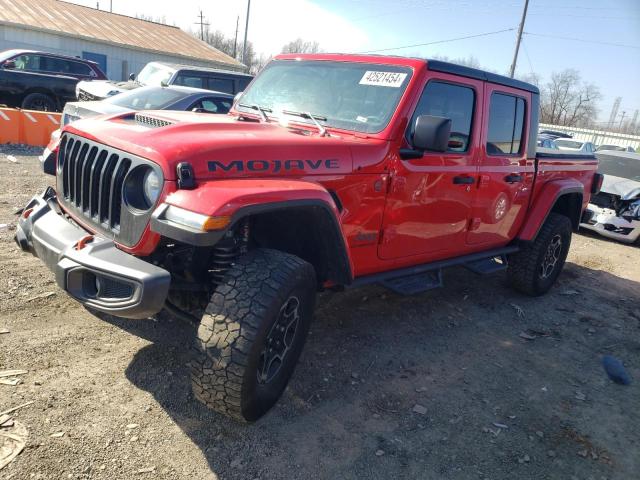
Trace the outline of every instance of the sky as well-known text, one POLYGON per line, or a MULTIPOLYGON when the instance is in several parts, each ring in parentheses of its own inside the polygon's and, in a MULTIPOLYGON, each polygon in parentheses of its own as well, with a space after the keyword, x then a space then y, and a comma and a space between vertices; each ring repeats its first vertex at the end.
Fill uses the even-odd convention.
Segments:
MULTIPOLYGON (((248 36, 259 54, 277 54, 284 44, 299 37, 311 41, 317 41, 325 52, 371 52, 423 57, 446 56, 452 59, 475 57, 482 67, 501 73, 507 73, 511 63, 524 0, 252 0, 248 36), (397 47, 429 43, 503 30, 508 31, 465 39, 404 48, 397 47)), ((601 122, 607 121, 615 98, 622 97, 618 120, 624 110, 628 119, 640 104, 640 0, 530 0, 516 74, 524 75, 534 72, 546 80, 553 73, 569 68, 578 70, 584 80, 598 85, 603 97, 599 105, 601 122)), ((235 33, 236 19, 240 17, 240 39, 244 34, 247 0, 113 0, 113 12, 129 15, 139 13, 159 17, 186 30, 200 28, 196 24, 201 9, 212 30, 220 30, 231 36, 235 33)), ((96 7, 96 0, 71 0, 75 3, 96 7)), ((100 9, 109 9, 109 0, 101 0, 100 9)))

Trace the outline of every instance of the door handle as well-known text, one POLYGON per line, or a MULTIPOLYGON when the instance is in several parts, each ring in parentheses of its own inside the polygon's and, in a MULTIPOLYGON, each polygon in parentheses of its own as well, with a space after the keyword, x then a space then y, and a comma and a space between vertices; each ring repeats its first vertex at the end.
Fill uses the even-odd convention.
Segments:
POLYGON ((475 183, 475 178, 471 176, 457 176, 453 177, 453 184, 464 185, 469 185, 475 183))
POLYGON ((523 179, 521 175, 517 174, 509 174, 511 175, 507 175, 504 179, 506 182, 511 184, 514 183, 522 182, 523 179))

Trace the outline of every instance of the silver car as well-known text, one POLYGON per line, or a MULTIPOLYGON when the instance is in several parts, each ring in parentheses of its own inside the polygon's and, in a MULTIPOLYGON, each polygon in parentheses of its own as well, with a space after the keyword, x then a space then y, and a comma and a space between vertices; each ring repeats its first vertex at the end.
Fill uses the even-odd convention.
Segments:
POLYGON ((626 152, 604 151, 596 154, 599 161, 599 173, 604 175, 603 182, 600 193, 593 195, 582 219, 581 227, 594 231, 603 236, 626 243, 636 243, 640 237, 640 154, 626 152))

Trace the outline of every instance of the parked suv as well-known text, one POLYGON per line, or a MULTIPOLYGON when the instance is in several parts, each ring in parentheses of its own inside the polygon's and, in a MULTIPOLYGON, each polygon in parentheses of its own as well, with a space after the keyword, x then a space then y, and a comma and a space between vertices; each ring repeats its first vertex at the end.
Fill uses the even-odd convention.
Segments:
POLYGON ((115 82, 111 81, 99 82, 80 82, 76 90, 78 100, 85 101, 101 100, 126 90, 130 90, 144 86, 158 86, 177 85, 210 90, 231 94, 235 94, 244 90, 253 77, 250 75, 238 72, 202 67, 183 65, 161 62, 150 62, 142 69, 137 78, 132 74, 128 82, 115 82))
POLYGON ((25 109, 51 111, 61 111, 66 102, 75 100, 75 87, 79 80, 103 80, 107 78, 95 62, 79 58, 43 52, 27 50, 10 50, 0 53, 0 104, 4 104, 10 107, 19 107, 25 109))
POLYGON ((378 283, 402 295, 417 294, 442 285, 442 268, 459 264, 481 275, 503 270, 513 288, 533 296, 545 294, 560 276, 575 231, 592 193, 597 193, 601 180, 594 155, 555 151, 537 152, 539 89, 532 85, 492 73, 442 62, 396 57, 325 54, 277 56, 255 79, 227 116, 156 110, 83 120, 64 126, 55 167, 56 185, 28 201, 19 221, 15 238, 22 249, 35 253, 54 273, 59 286, 88 308, 123 317, 146 318, 163 309, 198 326, 190 366, 194 395, 211 408, 241 421, 254 421, 273 406, 287 385, 308 334, 317 292, 378 283))

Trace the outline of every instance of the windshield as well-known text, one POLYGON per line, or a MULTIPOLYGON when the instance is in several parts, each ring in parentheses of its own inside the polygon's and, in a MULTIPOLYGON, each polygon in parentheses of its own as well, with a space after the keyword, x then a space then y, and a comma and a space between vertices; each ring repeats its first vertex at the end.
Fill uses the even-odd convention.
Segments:
POLYGON ((270 62, 242 96, 240 104, 235 107, 240 111, 255 113, 255 105, 267 111, 270 118, 274 117, 292 119, 314 124, 314 120, 282 113, 285 111, 312 114, 322 125, 365 133, 378 133, 386 127, 411 77, 411 69, 387 65, 323 61, 303 61, 281 60, 270 62))
POLYGON ((562 147, 577 149, 583 148, 582 147, 583 143, 575 141, 563 139, 556 139, 556 142, 557 146, 562 147))
POLYGON ((599 154, 598 156, 599 164, 598 171, 603 174, 615 176, 636 181, 640 181, 640 158, 630 158, 622 156, 599 154))
POLYGON ((124 92, 108 98, 103 101, 116 105, 136 110, 163 109, 189 94, 165 87, 144 87, 124 92))
POLYGON ((140 83, 144 85, 156 85, 160 86, 163 82, 167 83, 173 74, 175 70, 168 67, 151 63, 146 65, 138 75, 137 80, 140 83))

